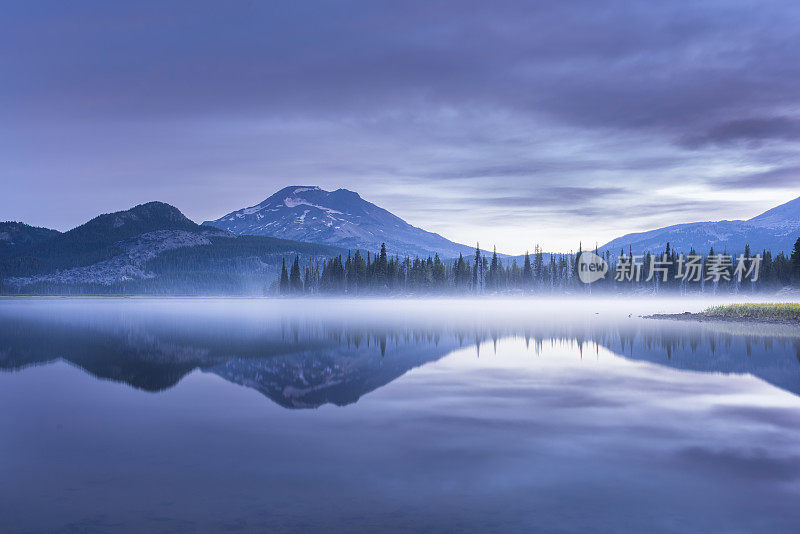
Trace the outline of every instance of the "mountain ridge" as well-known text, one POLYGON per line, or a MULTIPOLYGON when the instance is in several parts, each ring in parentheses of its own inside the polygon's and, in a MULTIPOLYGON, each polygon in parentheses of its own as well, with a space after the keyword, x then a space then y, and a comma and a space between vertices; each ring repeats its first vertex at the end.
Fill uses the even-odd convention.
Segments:
MULTIPOLYGON (((283 260, 298 255, 303 266, 314 260, 343 255, 356 248, 374 252, 385 242, 390 255, 431 256, 437 252, 445 262, 462 253, 469 259, 475 250, 412 226, 386 210, 362 199, 359 194, 342 188, 329 192, 315 186, 291 186, 280 190, 259 204, 227 215, 229 223, 243 223, 239 234, 205 223, 201 226, 187 218, 178 208, 162 202, 148 202, 123 211, 102 214, 64 233, 16 222, 0 222, 0 286, 6 292, 189 294, 260 294, 277 277, 283 260), (246 228, 265 224, 288 229, 280 237, 249 235, 246 228), (306 220, 316 220, 310 233, 304 226, 306 220), (362 218, 366 220, 366 230, 359 227, 362 218)), ((677 224, 645 232, 629 233, 597 248, 615 253, 630 250, 637 254, 662 251, 668 242, 674 251, 706 253, 713 245, 715 251, 737 254, 749 243, 753 254, 765 249, 774 253, 790 251, 800 233, 800 196, 746 220, 726 220, 677 224)), ((523 256, 503 257, 503 262, 523 262, 523 256)), ((546 263, 550 254, 543 253, 546 263)))
POLYGON ((186 217, 178 208, 162 202, 149 202, 126 210, 100 215, 64 233, 55 232, 48 238, 22 248, 12 246, 0 248, 0 285, 6 293, 67 293, 90 294, 100 293, 185 294, 262 294, 277 275, 284 258, 298 255, 305 262, 315 258, 329 257, 345 252, 338 248, 266 237, 238 236, 217 228, 200 226, 186 217))
POLYGON ((616 253, 620 250, 631 251, 635 254, 662 252, 668 242, 673 250, 688 252, 692 248, 699 253, 706 253, 712 247, 718 252, 738 253, 744 251, 745 245, 749 245, 754 253, 763 250, 768 250, 775 254, 780 252, 789 253, 800 234, 800 196, 746 220, 728 220, 681 223, 642 232, 629 233, 614 239, 598 248, 616 253))

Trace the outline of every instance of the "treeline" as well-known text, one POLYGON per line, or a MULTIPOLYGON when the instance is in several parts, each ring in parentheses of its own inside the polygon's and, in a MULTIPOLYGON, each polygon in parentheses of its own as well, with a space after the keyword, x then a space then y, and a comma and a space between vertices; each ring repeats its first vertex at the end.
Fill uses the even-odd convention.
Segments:
POLYGON ((504 261, 495 251, 489 258, 477 246, 473 257, 444 261, 436 254, 427 258, 388 256, 385 243, 378 254, 355 252, 301 265, 299 256, 295 256, 288 265, 284 258, 280 276, 269 288, 268 292, 286 295, 322 294, 372 295, 377 294, 498 294, 551 293, 641 293, 665 292, 686 293, 724 293, 773 291, 800 281, 800 237, 790 257, 781 252, 774 256, 766 249, 759 254, 751 253, 749 245, 743 253, 736 256, 715 252, 713 248, 702 256, 691 249, 685 256, 671 249, 668 243, 662 253, 637 256, 623 250, 616 258, 608 251, 593 251, 607 263, 608 271, 604 278, 590 284, 582 283, 579 276, 580 258, 585 252, 579 248, 578 253, 546 254, 536 245, 533 254, 526 253, 519 262, 516 257, 504 261))

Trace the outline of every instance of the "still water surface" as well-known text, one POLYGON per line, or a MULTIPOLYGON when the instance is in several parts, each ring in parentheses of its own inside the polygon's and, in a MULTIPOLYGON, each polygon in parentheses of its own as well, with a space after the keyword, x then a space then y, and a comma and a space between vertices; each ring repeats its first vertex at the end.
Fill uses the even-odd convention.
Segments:
POLYGON ((654 321, 637 317, 643 313, 695 310, 707 304, 669 301, 312 301, 188 299, 0 299, 0 532, 498 532, 797 533, 800 527, 800 330, 794 327, 654 321))

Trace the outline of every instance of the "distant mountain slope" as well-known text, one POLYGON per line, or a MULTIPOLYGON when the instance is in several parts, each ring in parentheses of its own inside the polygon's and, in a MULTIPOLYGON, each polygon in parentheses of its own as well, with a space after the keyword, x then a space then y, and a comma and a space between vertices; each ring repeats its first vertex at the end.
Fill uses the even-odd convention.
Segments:
POLYGON ((21 249, 29 247, 56 236, 60 234, 58 231, 39 227, 35 227, 19 222, 12 222, 0 222, 0 251, 9 251, 13 249, 21 249))
POLYGON ((362 199, 357 193, 344 189, 329 192, 314 186, 293 186, 282 189, 259 204, 232 212, 214 221, 205 221, 203 225, 223 229, 238 235, 256 235, 333 245, 351 250, 360 249, 374 252, 380 249, 381 243, 386 243, 389 254, 429 256, 438 253, 444 257, 457 257, 459 253, 470 254, 475 250, 471 247, 455 243, 439 235, 413 226, 386 210, 362 199))
POLYGON ((263 237, 238 237, 226 231, 198 225, 187 218, 176 207, 159 202, 150 202, 128 210, 99 216, 80 226, 23 248, 0 249, 0 279, 4 291, 14 293, 129 293, 182 294, 260 294, 275 278, 283 258, 299 255, 305 263, 311 258, 329 257, 344 252, 338 248, 263 237))
POLYGON ((744 250, 745 245, 749 245, 754 252, 766 249, 776 254, 781 251, 789 253, 800 234, 800 197, 771 209, 757 216, 745 221, 740 220, 678 224, 645 232, 632 233, 613 240, 599 248, 617 254, 621 250, 628 251, 630 247, 635 255, 649 251, 653 252, 662 251, 668 241, 674 250, 686 252, 693 248, 700 253, 707 253, 712 245, 717 252, 737 253, 744 250))

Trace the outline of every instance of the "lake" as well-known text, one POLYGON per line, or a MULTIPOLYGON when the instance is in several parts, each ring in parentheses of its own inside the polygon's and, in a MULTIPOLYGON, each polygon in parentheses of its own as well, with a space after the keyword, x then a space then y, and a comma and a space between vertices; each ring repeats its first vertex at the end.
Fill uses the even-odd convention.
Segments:
POLYGON ((17 533, 268 532, 496 532, 797 533, 800 523, 800 329, 791 326, 663 321, 640 318, 643 313, 698 311, 709 302, 670 300, 453 299, 449 300, 103 299, 0 299, 0 531, 17 533))

